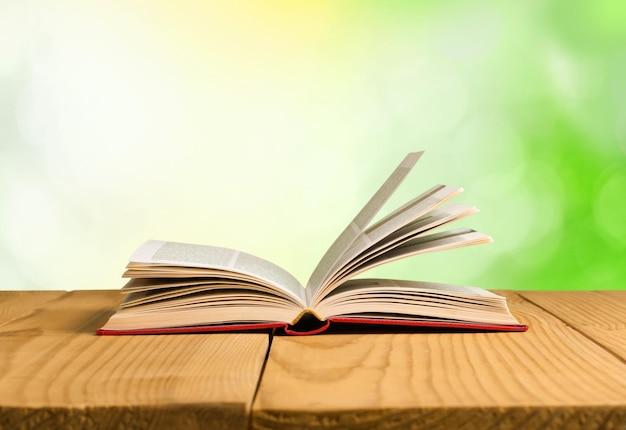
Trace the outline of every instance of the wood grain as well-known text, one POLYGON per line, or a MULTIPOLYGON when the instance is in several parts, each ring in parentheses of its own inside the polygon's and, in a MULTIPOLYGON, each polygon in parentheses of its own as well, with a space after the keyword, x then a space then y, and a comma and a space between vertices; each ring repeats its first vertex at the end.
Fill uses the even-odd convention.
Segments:
POLYGON ((70 335, 81 333, 92 335, 97 327, 103 324, 119 305, 123 298, 119 291, 101 290, 97 291, 75 291, 71 292, 51 291, 0 291, 0 300, 2 311, 0 311, 0 336, 15 335, 70 335))
POLYGON ((66 294, 66 292, 60 291, 0 291, 0 327, 5 324, 20 318, 23 318, 31 315, 46 304, 66 294))
POLYGON ((600 344, 618 356, 626 362, 626 290, 620 291, 557 291, 549 292, 527 291, 518 293, 523 297, 531 301, 559 318, 579 331, 600 344))
POLYGON ((112 313, 121 299, 118 291, 82 291, 43 298, 37 295, 24 294, 22 302, 4 291, 0 295, 0 300, 7 296, 14 298, 0 328, 0 429, 73 428, 246 428, 249 418, 249 412, 268 347, 268 336, 263 334, 239 334, 101 337, 94 334, 95 329, 112 313))
POLYGON ((275 337, 250 421, 250 409, 270 341, 265 334, 247 334, 99 337, 93 334, 122 300, 118 291, 45 292, 0 292, 0 429, 69 428, 247 428, 250 422, 253 428, 357 428, 408 429, 429 428, 626 429, 626 365, 624 359, 624 292, 508 293, 512 310, 522 323, 531 325, 528 333, 453 333, 324 335, 300 338, 275 337))
POLYGON ((527 333, 451 333, 334 335, 298 338, 275 337, 253 410, 252 425, 254 429, 283 428, 313 429, 322 428, 380 428, 384 429, 455 428, 514 428, 539 429, 626 428, 626 364, 615 356, 559 319, 514 294, 509 294, 510 307, 521 322, 531 325, 527 333))

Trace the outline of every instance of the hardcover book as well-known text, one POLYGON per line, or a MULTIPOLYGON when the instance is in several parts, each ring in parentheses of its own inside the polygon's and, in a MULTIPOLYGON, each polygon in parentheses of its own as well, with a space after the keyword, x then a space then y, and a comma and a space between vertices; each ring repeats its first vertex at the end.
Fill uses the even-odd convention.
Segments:
POLYGON ((370 279, 357 276, 370 269, 392 261, 415 255, 492 242, 491 236, 466 228, 445 229, 448 225, 478 211, 475 207, 449 203, 450 199, 462 192, 462 188, 443 185, 436 185, 375 222, 379 210, 409 173, 424 152, 408 154, 329 248, 317 265, 305 286, 284 269, 266 260, 241 251, 213 246, 149 240, 140 246, 132 255, 123 276, 130 279, 122 289, 125 299, 118 310, 97 333, 103 335, 188 333, 273 329, 292 335, 315 334, 340 326, 365 329, 378 329, 393 326, 409 330, 424 328, 464 329, 498 331, 525 331, 527 326, 520 324, 510 312, 505 297, 480 288, 410 280, 370 279))

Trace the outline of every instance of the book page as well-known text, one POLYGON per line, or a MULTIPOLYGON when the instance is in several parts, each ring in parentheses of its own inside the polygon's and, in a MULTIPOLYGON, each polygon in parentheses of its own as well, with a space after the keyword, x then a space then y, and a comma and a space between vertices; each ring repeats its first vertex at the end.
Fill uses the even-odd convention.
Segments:
MULTIPOLYGON (((422 216, 405 225, 389 222, 377 228, 380 232, 386 224, 390 224, 384 234, 364 244, 357 240, 353 246, 345 255, 351 258, 341 265, 328 280, 327 284, 335 285, 358 267, 379 256, 411 241, 431 230, 450 223, 477 212, 477 208, 458 204, 450 204, 444 207, 431 210, 422 216)), ((367 238, 373 239, 369 229, 364 233, 367 238)), ((324 291, 322 295, 328 294, 330 291, 324 291)))
POLYGON ((247 296, 243 295, 230 301, 225 297, 225 301, 207 302, 196 304, 192 301, 174 300, 171 307, 162 309, 156 308, 142 311, 140 306, 138 311, 132 308, 128 309, 121 309, 112 316, 101 329, 108 330, 139 330, 180 327, 235 324, 280 322, 291 323, 296 320, 301 311, 296 308, 281 306, 275 303, 258 300, 258 296, 247 296))
POLYGON ((384 183, 339 236, 326 252, 318 264, 307 283, 306 294, 309 302, 328 276, 336 262, 363 232, 384 204, 406 177, 424 152, 416 152, 414 153, 409 153, 384 183))
MULTIPOLYGON (((301 309, 303 304, 298 300, 283 294, 277 294, 276 288, 270 288, 263 284, 245 279, 212 277, 206 277, 201 272, 198 277, 174 278, 165 278, 161 277, 157 278, 132 278, 122 289, 122 293, 127 294, 145 293, 150 296, 150 300, 159 300, 188 295, 193 295, 199 293, 203 294, 228 290, 230 291, 241 290, 260 295, 274 295, 280 298, 284 304, 286 299, 290 303, 301 309)), ((121 306, 123 307, 129 304, 128 300, 121 306)))
POLYGON ((438 319, 489 324, 519 324, 508 309, 505 298, 483 289, 473 287, 413 281, 382 279, 359 279, 346 282, 323 299, 315 310, 323 318, 342 316, 361 318, 404 320, 438 319))
POLYGON ((333 267, 329 272, 325 282, 318 292, 318 296, 327 294, 325 286, 331 281, 340 273, 345 271, 346 267, 358 256, 382 241, 386 241, 388 237, 422 216, 429 214, 436 208, 442 204, 463 191, 462 188, 441 185, 437 185, 409 202, 385 217, 374 225, 369 227, 356 238, 353 243, 342 255, 335 263, 333 267))
MULTIPOLYGON (((421 236, 408 241, 397 247, 393 248, 389 251, 371 255, 368 260, 357 266, 350 272, 345 274, 342 279, 351 278, 357 275, 380 265, 419 254, 443 251, 469 246, 488 243, 493 241, 491 237, 471 229, 460 228, 421 236)), ((338 280, 335 285, 341 284, 342 280, 338 280)))
POLYGON ((182 266, 196 268, 214 269, 222 272, 224 277, 230 273, 247 275, 252 279, 257 279, 265 285, 275 288, 279 292, 296 299, 303 307, 305 303, 305 295, 303 287, 294 277, 285 270, 275 264, 261 258, 236 250, 221 247, 149 240, 137 249, 130 258, 130 263, 144 263, 162 265, 182 266))
POLYGON ((431 296, 441 295, 455 298, 456 300, 467 299, 473 299, 478 302, 483 302, 495 299, 499 301, 504 297, 479 287, 421 281, 390 279, 366 278, 350 280, 344 283, 332 292, 328 297, 336 297, 340 295, 351 296, 351 295, 368 294, 373 291, 380 293, 387 293, 395 291, 402 291, 415 294, 419 293, 431 296))

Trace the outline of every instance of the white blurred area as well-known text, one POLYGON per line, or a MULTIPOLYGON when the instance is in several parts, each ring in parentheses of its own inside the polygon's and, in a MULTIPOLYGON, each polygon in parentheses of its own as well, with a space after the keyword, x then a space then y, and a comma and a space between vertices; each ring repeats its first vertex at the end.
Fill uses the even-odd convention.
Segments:
MULTIPOLYGON (((121 287, 120 275, 130 253, 147 238, 211 244, 241 249, 277 262, 305 283, 319 256, 407 151, 426 149, 426 155, 395 201, 399 204, 438 182, 464 186, 469 194, 464 200, 485 209, 490 195, 502 196, 515 187, 523 172, 519 164, 520 146, 494 147, 501 137, 512 143, 510 127, 493 113, 484 90, 489 59, 501 36, 493 11, 480 9, 465 20, 462 14, 453 15, 457 25, 468 27, 478 15, 482 30, 458 39, 427 15, 421 28, 409 19, 378 28, 337 18, 328 5, 287 16, 243 14, 237 7, 203 8, 152 4, 2 1, 0 9, 0 289, 101 289, 121 287), (491 174, 508 178, 487 189, 491 174), (329 22, 341 30, 323 27, 329 22)), ((434 281, 466 283, 486 270, 498 252, 457 252, 454 271, 447 270, 446 258, 404 263, 400 276, 434 281)), ((498 226, 496 213, 476 222, 487 227, 489 219, 509 250, 521 242, 533 219, 527 219, 507 242, 505 226, 498 226)), ((518 195, 512 208, 524 208, 531 195, 518 195)))

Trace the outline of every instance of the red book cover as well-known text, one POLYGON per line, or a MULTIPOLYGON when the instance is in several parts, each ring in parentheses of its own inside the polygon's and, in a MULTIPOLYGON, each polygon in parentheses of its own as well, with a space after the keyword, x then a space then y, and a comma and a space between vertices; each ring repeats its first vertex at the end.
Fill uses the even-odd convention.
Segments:
POLYGON ((313 335, 328 332, 338 333, 347 332, 360 332, 360 333, 393 331, 401 328, 405 332, 417 332, 438 329, 465 331, 488 331, 523 332, 528 330, 528 326, 521 324, 502 325, 439 321, 417 321, 339 317, 332 317, 315 325, 293 326, 285 323, 277 322, 242 324, 213 325, 151 329, 117 330, 97 329, 97 335, 140 335, 173 334, 224 333, 274 331, 278 336, 282 334, 296 336, 313 335))

